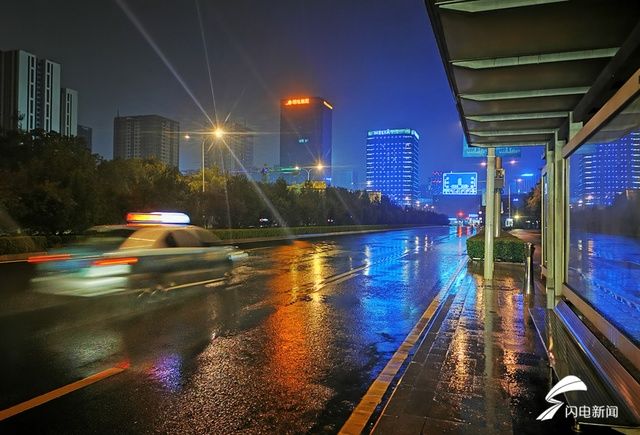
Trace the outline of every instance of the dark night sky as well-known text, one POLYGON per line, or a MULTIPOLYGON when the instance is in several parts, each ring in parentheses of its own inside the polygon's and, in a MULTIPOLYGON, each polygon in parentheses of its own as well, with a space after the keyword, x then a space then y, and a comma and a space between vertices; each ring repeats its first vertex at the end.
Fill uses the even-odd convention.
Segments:
MULTIPOLYGON (((199 0, 209 52, 219 117, 223 118, 232 110, 231 119, 244 119, 262 134, 256 140, 256 165, 278 162, 279 98, 302 95, 322 96, 334 105, 333 132, 334 166, 354 166, 363 181, 366 130, 413 127, 421 134, 421 183, 434 170, 481 170, 478 159, 461 158, 461 128, 422 0, 321 0, 243 0, 223 1, 199 0)), ((0 50, 20 48, 62 63, 62 85, 80 91, 79 123, 94 128, 94 151, 111 159, 113 116, 154 113, 179 120, 183 131, 204 128, 206 118, 115 1, 95 0, 6 0, 0 15, 0 50)), ((195 2, 173 0, 125 1, 210 115, 213 107, 195 2)), ((536 171, 542 164, 539 148, 526 150, 511 175, 536 171)), ((199 144, 182 141, 181 169, 198 168, 199 144)))

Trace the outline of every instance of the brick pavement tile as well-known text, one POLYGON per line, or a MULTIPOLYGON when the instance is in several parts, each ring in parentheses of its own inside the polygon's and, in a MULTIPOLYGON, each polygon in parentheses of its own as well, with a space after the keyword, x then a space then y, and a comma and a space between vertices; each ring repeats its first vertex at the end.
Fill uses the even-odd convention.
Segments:
POLYGON ((416 435, 422 433, 423 428, 426 418, 421 416, 415 416, 405 415, 397 421, 393 431, 388 433, 396 435, 416 435))
POLYGON ((398 419, 396 416, 383 415, 377 422, 376 429, 375 428, 376 433, 381 434, 394 434, 395 427, 397 423, 398 419))
POLYGON ((420 374, 416 380, 416 386, 424 385, 428 385, 439 382, 442 376, 442 374, 440 370, 441 364, 434 364, 429 361, 425 364, 424 369, 420 374))
POLYGON ((427 417, 424 424, 422 433, 426 435, 435 434, 454 434, 465 433, 469 429, 465 423, 451 421, 440 419, 427 417))
POLYGON ((392 397, 393 400, 390 400, 388 404, 383 411, 383 415, 388 416, 394 416, 396 417, 402 414, 407 403, 412 393, 412 389, 413 389, 411 385, 403 385, 403 382, 401 382, 394 391, 392 397))
POLYGON ((401 384, 413 386, 415 383, 419 375, 422 371, 424 367, 422 363, 412 360, 409 364, 407 368, 402 377, 401 384))
POLYGON ((407 400, 401 417, 405 415, 425 417, 430 414, 432 407, 437 405, 437 403, 434 399, 434 393, 432 389, 413 389, 410 396, 407 400))

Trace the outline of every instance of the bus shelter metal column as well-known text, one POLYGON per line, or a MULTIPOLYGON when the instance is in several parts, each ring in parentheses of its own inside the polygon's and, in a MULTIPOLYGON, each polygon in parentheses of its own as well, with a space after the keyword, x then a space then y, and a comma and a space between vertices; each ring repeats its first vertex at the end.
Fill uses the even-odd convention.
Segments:
POLYGON ((546 145, 547 179, 548 192, 547 195, 547 214, 548 218, 547 223, 547 240, 546 259, 547 269, 546 286, 547 308, 552 310, 555 306, 555 291, 554 272, 555 248, 554 244, 556 220, 555 213, 555 140, 546 145))
POLYGON ((562 156, 562 151, 565 141, 558 140, 557 136, 553 142, 554 152, 554 161, 553 159, 554 170, 553 191, 554 189, 553 202, 554 215, 553 220, 554 225, 553 234, 553 274, 555 305, 562 294, 562 288, 565 278, 564 268, 565 262, 565 197, 567 180, 565 176, 565 169, 566 161, 562 156))
MULTIPOLYGON (((556 133, 554 144, 554 190, 554 204, 553 257, 553 281, 554 283, 556 303, 563 293, 563 286, 566 280, 568 269, 568 264, 570 244, 569 235, 569 160, 563 156, 562 150, 567 141, 559 140, 556 133)), ((582 123, 577 123, 573 122, 573 113, 569 113, 569 125, 568 138, 569 140, 582 128, 582 123)))
POLYGON ((484 234, 485 238, 484 261, 484 276, 485 284, 490 284, 493 278, 494 268, 494 253, 495 211, 495 148, 488 148, 487 159, 486 190, 486 196, 485 225, 484 234))

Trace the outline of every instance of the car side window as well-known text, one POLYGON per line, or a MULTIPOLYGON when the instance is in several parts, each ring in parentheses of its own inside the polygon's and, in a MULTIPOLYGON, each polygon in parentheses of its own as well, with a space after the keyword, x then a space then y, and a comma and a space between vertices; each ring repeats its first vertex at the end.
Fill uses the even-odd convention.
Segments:
POLYGON ((171 232, 177 244, 177 247, 201 247, 202 245, 197 237, 186 230, 177 230, 171 232))
POLYGON ((178 247, 178 244, 174 236, 174 234, 172 231, 165 236, 165 245, 170 248, 174 247, 178 247))

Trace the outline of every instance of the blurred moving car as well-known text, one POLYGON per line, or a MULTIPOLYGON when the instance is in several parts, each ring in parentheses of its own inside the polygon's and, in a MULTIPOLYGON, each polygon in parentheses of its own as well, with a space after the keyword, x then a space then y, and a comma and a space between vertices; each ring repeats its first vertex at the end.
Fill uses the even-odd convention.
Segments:
POLYGON ((189 224, 189 217, 181 213, 157 213, 128 213, 127 218, 128 225, 115 225, 97 226, 88 230, 80 241, 64 249, 53 250, 47 255, 30 257, 28 261, 36 265, 36 276, 32 281, 32 288, 36 291, 45 293, 86 297, 128 292, 141 294, 165 291, 178 283, 187 282, 200 272, 206 272, 217 266, 234 262, 246 257, 246 253, 233 246, 224 246, 218 238, 209 231, 189 224))

